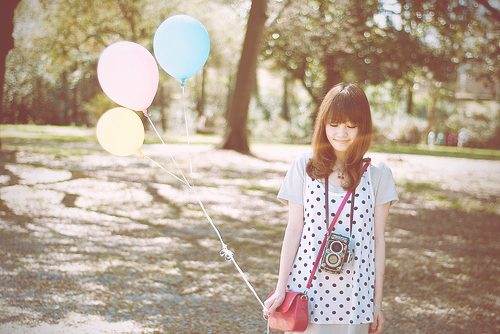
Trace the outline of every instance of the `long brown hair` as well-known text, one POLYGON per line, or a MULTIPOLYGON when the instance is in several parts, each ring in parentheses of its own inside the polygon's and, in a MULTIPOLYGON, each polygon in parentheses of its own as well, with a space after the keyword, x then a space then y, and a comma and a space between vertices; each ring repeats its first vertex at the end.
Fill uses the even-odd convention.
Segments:
POLYGON ((332 88, 326 95, 320 106, 316 120, 312 142, 313 156, 309 161, 306 167, 306 171, 309 176, 314 179, 320 179, 329 176, 332 172, 337 158, 333 149, 326 135, 326 126, 331 123, 340 124, 349 122, 355 124, 358 128, 358 132, 353 142, 349 147, 345 155, 344 168, 347 175, 342 186, 346 190, 354 190, 359 183, 361 177, 363 157, 368 150, 371 143, 372 133, 372 122, 370 108, 367 97, 362 89, 355 84, 350 84, 340 83, 332 88))

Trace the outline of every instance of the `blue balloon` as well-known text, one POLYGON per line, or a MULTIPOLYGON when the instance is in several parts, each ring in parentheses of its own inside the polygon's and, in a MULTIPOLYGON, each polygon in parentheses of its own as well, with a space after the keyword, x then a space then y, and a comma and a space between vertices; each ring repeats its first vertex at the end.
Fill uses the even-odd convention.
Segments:
POLYGON ((207 60, 210 52, 210 41, 208 33, 203 24, 196 19, 188 15, 173 15, 160 24, 155 33, 153 41, 153 48, 155 56, 160 66, 170 75, 175 78, 182 80, 182 86, 185 80, 193 76, 203 67, 207 60))

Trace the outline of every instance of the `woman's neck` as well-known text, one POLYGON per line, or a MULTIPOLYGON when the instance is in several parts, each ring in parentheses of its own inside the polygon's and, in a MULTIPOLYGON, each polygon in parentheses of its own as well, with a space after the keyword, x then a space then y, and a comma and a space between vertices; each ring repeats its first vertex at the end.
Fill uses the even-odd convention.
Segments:
POLYGON ((335 151, 336 158, 337 158, 333 167, 332 173, 329 175, 331 176, 330 181, 331 184, 337 186, 342 186, 343 184, 346 180, 347 174, 345 170, 345 156, 344 152, 339 152, 335 151))
POLYGON ((334 152, 337 159, 337 163, 338 162, 344 163, 346 156, 345 152, 336 151, 336 149, 334 152))
POLYGON ((335 163, 334 167, 336 168, 340 168, 345 166, 345 162, 344 155, 339 155, 337 154, 336 156, 337 158, 335 162, 335 163))

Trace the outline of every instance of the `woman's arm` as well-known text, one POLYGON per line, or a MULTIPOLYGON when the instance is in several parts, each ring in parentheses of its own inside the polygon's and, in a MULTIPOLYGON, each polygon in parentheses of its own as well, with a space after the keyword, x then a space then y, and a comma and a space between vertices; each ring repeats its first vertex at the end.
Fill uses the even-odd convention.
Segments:
POLYGON ((382 333, 385 323, 385 319, 382 308, 383 286, 385 270, 385 229, 391 203, 389 202, 375 207, 374 215, 375 233, 375 278, 374 301, 374 321, 371 326, 371 333, 378 334, 382 333))
POLYGON ((290 201, 288 203, 289 208, 288 223, 286 228, 281 252, 279 274, 275 293, 268 299, 264 303, 266 309, 264 311, 265 315, 269 315, 273 313, 276 308, 284 301, 288 277, 300 243, 304 224, 303 221, 303 205, 290 201))

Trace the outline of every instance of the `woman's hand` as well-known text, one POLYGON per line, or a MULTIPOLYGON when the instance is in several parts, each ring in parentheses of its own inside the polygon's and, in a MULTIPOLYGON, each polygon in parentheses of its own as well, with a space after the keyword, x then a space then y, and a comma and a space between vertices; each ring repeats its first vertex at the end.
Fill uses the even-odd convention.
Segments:
POLYGON ((266 318, 273 314, 277 307, 278 307, 282 304, 285 298, 285 292, 274 291, 276 292, 264 302, 265 309, 264 307, 263 314, 265 318, 266 318))
POLYGON ((302 234, 302 230, 304 225, 303 221, 304 217, 303 215, 304 209, 303 205, 290 201, 288 202, 289 208, 288 223, 285 232, 280 259, 280 266, 278 280, 276 287, 275 293, 264 302, 264 307, 263 312, 265 318, 269 317, 283 302, 285 298, 288 277, 294 261, 300 242, 302 234))
POLYGON ((383 331, 386 320, 383 311, 376 306, 374 306, 374 320, 372 324, 370 326, 370 334, 381 334, 383 331))

